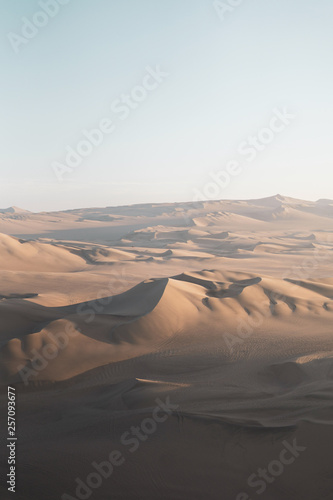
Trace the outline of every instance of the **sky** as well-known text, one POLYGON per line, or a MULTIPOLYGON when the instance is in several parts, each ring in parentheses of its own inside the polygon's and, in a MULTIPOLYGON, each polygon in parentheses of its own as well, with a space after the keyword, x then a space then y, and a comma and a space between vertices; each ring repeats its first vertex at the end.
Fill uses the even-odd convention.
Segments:
POLYGON ((310 200, 332 197, 333 173, 331 152, 333 68, 332 64, 333 32, 332 28, 333 0, 229 0, 217 2, 204 0, 0 0, 1 64, 1 135, 0 208, 15 205, 34 211, 121 205, 136 203, 187 201, 202 199, 250 199, 280 194, 310 200))

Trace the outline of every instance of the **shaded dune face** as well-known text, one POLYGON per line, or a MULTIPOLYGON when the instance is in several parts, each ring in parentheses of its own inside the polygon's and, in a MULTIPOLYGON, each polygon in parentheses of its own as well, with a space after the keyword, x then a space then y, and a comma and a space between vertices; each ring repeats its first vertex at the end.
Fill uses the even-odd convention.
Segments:
MULTIPOLYGON (((196 373, 196 359, 209 370, 211 364, 217 363, 219 376, 230 377, 234 364, 239 362, 236 379, 258 388, 256 396, 260 398, 262 393, 284 392, 311 383, 320 385, 331 371, 331 354, 333 347, 331 328, 333 309, 332 295, 333 286, 316 282, 293 283, 264 276, 260 277, 242 273, 206 270, 199 272, 185 273, 169 278, 146 280, 123 294, 103 298, 100 302, 90 301, 65 307, 49 308, 20 299, 5 299, 0 302, 0 307, 6 326, 2 326, 1 369, 3 382, 23 382, 19 372, 27 368, 34 371, 28 383, 63 381, 96 370, 128 363, 134 364, 145 355, 154 360, 160 358, 162 372, 164 364, 171 363, 171 374, 177 375, 179 359, 183 360, 182 371, 196 373), (53 349, 56 353, 41 370, 35 369, 36 353, 42 357, 53 349), (316 333, 319 318, 322 345, 331 346, 324 357, 318 357, 316 333), (309 333, 304 333, 305 324, 309 333), (67 345, 60 348, 59 342, 67 345)), ((216 382, 211 382, 216 395, 209 402, 208 408, 218 408, 221 388, 216 375, 216 382)))

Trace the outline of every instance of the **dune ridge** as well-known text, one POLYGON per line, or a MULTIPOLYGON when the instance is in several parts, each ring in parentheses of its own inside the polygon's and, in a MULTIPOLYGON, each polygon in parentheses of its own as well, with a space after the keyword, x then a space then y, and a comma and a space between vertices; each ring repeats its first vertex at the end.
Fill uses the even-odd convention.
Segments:
MULTIPOLYGON (((47 364, 46 368, 35 374, 32 381, 53 382, 69 379, 90 370, 131 360, 133 366, 142 355, 166 361, 171 350, 174 356, 185 356, 183 371, 196 372, 186 357, 190 360, 202 353, 201 364, 206 356, 207 370, 215 349, 222 364, 219 372, 214 373, 214 377, 225 377, 235 362, 242 363, 242 374, 239 366, 238 383, 255 378, 254 387, 260 382, 256 405, 262 407, 262 394, 285 394, 284 411, 288 406, 287 402, 291 392, 312 386, 315 393, 326 388, 325 376, 332 379, 333 340, 330 329, 333 311, 333 285, 322 284, 318 281, 309 283, 294 283, 265 276, 260 277, 244 273, 205 270, 200 272, 183 273, 172 278, 148 280, 121 294, 103 299, 99 312, 93 313, 94 301, 57 308, 48 308, 27 302, 23 299, 6 298, 0 305, 4 316, 9 312, 6 328, 6 338, 1 350, 3 382, 21 382, 17 367, 23 365, 33 370, 33 351, 42 354, 44 345, 55 344, 54 338, 70 324, 76 335, 69 340, 69 345, 47 364), (327 348, 326 355, 317 353, 317 339, 311 334, 304 335, 301 326, 317 323, 319 315, 321 319, 321 340, 327 348), (31 333, 24 335, 23 330, 27 317, 31 318, 31 333)), ((214 407, 214 414, 218 415, 217 405, 222 400, 217 388, 213 407, 211 397, 206 401, 208 414, 214 407)), ((239 416, 238 412, 230 413, 230 408, 227 413, 229 421, 239 416)), ((311 420, 309 407, 302 417, 311 420)), ((252 405, 256 397, 252 387, 252 405)), ((193 395, 197 396, 197 385, 193 390, 193 395)), ((201 408, 205 405, 202 395, 201 408)), ((241 417, 244 424, 247 418, 241 417)), ((266 420, 260 419, 263 426, 266 420)), ((192 397, 188 388, 190 402, 192 397)))

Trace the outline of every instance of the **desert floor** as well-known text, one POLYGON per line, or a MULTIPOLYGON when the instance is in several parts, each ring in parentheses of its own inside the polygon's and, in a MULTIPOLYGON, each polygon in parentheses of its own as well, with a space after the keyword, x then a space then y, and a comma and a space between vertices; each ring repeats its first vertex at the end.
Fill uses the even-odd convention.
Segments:
POLYGON ((1 413, 1 451, 5 456, 1 463, 2 499, 47 500, 63 499, 135 500, 333 500, 333 330, 333 200, 311 202, 276 196, 259 200, 135 205, 35 214, 15 208, 0 211, 1 413), (7 384, 17 388, 17 494, 7 493, 7 384))

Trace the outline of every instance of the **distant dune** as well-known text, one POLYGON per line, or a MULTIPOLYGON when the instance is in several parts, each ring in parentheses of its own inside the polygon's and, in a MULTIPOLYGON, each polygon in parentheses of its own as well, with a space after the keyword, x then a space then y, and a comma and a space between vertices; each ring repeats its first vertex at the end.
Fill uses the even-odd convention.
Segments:
POLYGON ((30 211, 14 206, 12 206, 7 208, 1 209, 0 207, 0 213, 13 214, 27 213, 31 213, 30 211))

